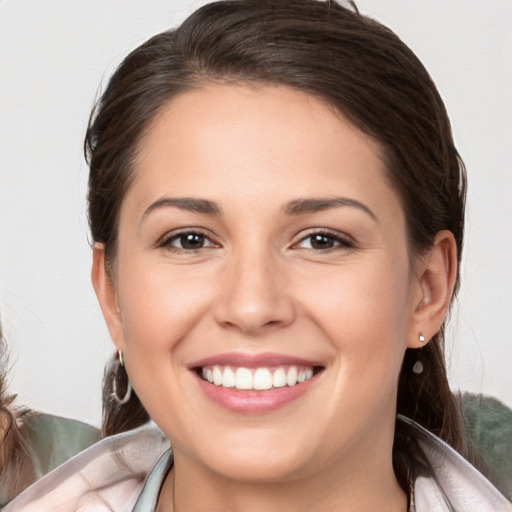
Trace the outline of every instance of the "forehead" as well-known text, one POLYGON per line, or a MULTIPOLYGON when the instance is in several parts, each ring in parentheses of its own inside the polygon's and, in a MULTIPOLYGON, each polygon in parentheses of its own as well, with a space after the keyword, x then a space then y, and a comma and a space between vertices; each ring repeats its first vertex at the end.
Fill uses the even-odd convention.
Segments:
POLYGON ((269 188, 274 198, 284 201, 303 194, 322 196, 332 193, 334 187, 341 187, 346 194, 359 196, 364 190, 390 194, 396 200, 387 179, 380 145, 373 139, 363 133, 328 104, 310 95, 282 86, 213 85, 181 94, 164 106, 146 131, 135 166, 135 179, 128 196, 135 194, 141 203, 162 195, 208 196, 216 200, 233 199, 233 193, 247 201, 268 198, 269 188))

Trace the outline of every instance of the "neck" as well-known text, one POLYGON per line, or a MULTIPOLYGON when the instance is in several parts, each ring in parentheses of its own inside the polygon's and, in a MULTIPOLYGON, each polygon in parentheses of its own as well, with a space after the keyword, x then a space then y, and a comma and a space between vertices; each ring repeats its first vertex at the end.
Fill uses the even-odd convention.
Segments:
POLYGON ((290 478, 273 482, 246 482, 224 477, 177 454, 173 471, 168 476, 161 491, 158 512, 181 512, 186 510, 244 512, 281 512, 285 511, 304 512, 366 512, 371 511, 388 512, 407 511, 407 497, 397 482, 392 468, 391 453, 383 458, 374 444, 372 449, 366 450, 353 459, 348 453, 341 465, 338 460, 320 472, 312 472, 300 478, 290 478))

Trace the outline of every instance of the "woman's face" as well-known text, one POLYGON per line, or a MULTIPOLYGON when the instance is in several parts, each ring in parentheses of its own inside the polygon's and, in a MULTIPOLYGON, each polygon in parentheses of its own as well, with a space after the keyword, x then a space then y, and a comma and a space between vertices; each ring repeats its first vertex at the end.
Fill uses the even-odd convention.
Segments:
POLYGON ((398 375, 406 346, 418 337, 413 314, 422 291, 408 253, 404 215, 398 198, 386 178, 379 145, 318 99, 284 87, 211 86, 181 95, 165 107, 148 131, 135 167, 136 177, 121 208, 114 298, 121 313, 109 325, 117 347, 122 350, 131 382, 149 414, 173 442, 177 464, 187 464, 239 479, 286 480, 336 468, 339 463, 391 452, 398 375))

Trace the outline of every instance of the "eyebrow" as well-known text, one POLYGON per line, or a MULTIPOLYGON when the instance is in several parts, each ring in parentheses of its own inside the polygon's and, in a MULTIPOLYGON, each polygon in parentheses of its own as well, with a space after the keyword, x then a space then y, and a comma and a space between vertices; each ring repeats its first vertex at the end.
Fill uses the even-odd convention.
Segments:
POLYGON ((354 207, 361 210, 370 216, 374 221, 378 221, 376 216, 368 206, 354 199, 342 197, 335 197, 333 198, 301 198, 290 202, 285 206, 284 211, 287 215, 298 215, 317 212, 333 208, 342 207, 354 207))
MULTIPOLYGON (((377 222, 377 217, 365 204, 353 199, 342 197, 336 197, 332 198, 302 198, 291 201, 284 208, 284 213, 288 215, 298 215, 312 213, 339 207, 354 207, 360 209, 377 222)), ((222 208, 215 202, 210 200, 197 198, 176 198, 164 197, 151 204, 144 212, 142 217, 143 219, 153 211, 162 208, 174 207, 184 210, 210 215, 218 216, 222 215, 222 208)))
POLYGON ((153 211, 162 208, 173 207, 188 211, 217 216, 222 215, 222 210, 216 202, 210 200, 197 198, 175 198, 165 197, 160 199, 159 199, 150 205, 144 212, 142 217, 143 219, 153 211))

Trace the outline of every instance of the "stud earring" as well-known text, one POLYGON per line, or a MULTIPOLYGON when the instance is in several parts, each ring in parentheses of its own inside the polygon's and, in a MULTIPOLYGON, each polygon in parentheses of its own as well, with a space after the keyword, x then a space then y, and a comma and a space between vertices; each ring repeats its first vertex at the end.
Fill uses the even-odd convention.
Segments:
MULTIPOLYGON (((418 353, 418 355, 417 359, 412 368, 412 372, 417 375, 418 375, 422 374, 424 370, 424 366, 420 358, 422 349, 422 347, 421 347, 418 353)), ((419 335, 419 340, 422 345, 425 343, 425 339, 424 335, 420 334, 419 335)))

